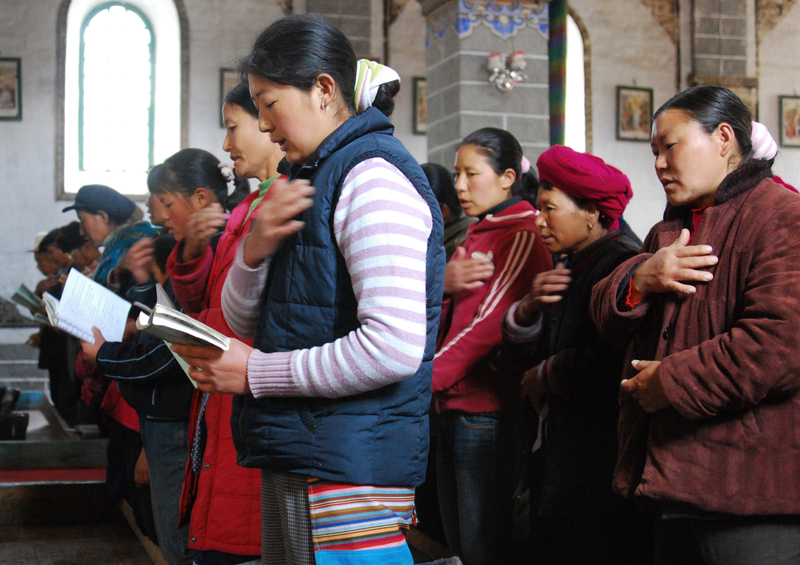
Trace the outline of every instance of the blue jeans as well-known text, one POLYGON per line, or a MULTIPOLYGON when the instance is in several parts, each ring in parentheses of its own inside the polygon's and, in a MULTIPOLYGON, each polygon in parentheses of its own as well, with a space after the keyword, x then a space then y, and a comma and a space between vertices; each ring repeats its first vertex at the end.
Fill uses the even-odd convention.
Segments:
POLYGON ((508 556, 512 549, 514 506, 514 497, 520 457, 516 449, 516 434, 520 411, 473 413, 450 411, 439 415, 442 423, 437 453, 439 501, 444 529, 449 548, 468 565, 492 565, 509 561, 508 556))
POLYGON ((171 565, 189 565, 193 563, 194 551, 188 548, 189 526, 177 527, 180 510, 180 500, 186 465, 189 456, 188 433, 188 421, 163 421, 149 420, 139 417, 141 437, 149 469, 151 497, 160 550, 166 561, 171 565))

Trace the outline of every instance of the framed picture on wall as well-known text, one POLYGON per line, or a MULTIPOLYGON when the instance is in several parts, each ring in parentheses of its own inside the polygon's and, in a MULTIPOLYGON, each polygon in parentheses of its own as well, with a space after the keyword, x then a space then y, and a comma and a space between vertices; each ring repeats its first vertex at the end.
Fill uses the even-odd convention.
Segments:
POLYGON ((414 87, 413 90, 414 97, 413 108, 413 134, 424 135, 427 133, 427 104, 426 100, 427 92, 427 79, 423 77, 414 77, 413 82, 414 87))
POLYGON ((617 140, 640 141, 650 142, 651 133, 653 108, 653 89, 625 86, 617 86, 617 125, 616 136, 617 140))
POLYGON ((224 124, 221 111, 225 96, 240 82, 239 75, 236 70, 228 68, 220 68, 220 102, 218 107, 220 112, 220 127, 224 128, 224 124))
POLYGON ((781 146, 788 147, 800 147, 800 96, 779 96, 780 124, 780 140, 781 146))
POLYGON ((13 120, 20 121, 22 117, 21 76, 21 58, 0 58, 0 120, 13 120))

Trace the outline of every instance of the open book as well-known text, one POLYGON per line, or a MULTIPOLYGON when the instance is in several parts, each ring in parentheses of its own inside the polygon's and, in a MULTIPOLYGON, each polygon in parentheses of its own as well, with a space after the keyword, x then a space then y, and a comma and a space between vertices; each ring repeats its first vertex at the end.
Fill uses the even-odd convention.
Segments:
POLYGON ((106 341, 122 341, 131 304, 101 285, 88 278, 73 268, 69 274, 60 301, 48 293, 44 292, 43 301, 50 324, 73 336, 90 343, 94 343, 93 326, 98 328, 106 341))
POLYGON ((15 293, 11 298, 11 300, 31 311, 31 314, 35 315, 37 310, 45 306, 44 305, 43 301, 25 285, 22 283, 15 293))
POLYGON ((137 329, 147 332, 172 344, 179 344, 209 346, 214 346, 227 351, 231 343, 228 337, 187 315, 178 311, 173 307, 161 285, 157 285, 157 304, 151 309, 137 302, 136 306, 143 310, 136 321, 137 329))

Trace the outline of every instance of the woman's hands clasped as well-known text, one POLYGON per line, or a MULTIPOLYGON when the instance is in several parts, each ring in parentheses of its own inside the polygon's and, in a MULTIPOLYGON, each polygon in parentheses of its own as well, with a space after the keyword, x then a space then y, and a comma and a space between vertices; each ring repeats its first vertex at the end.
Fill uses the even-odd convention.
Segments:
POLYGON ((306 180, 287 181, 282 179, 277 179, 270 188, 268 196, 254 215, 252 227, 244 245, 244 262, 252 268, 257 267, 262 261, 276 252, 281 242, 286 238, 302 229, 305 223, 294 218, 313 205, 312 197, 315 191, 314 187, 306 180))

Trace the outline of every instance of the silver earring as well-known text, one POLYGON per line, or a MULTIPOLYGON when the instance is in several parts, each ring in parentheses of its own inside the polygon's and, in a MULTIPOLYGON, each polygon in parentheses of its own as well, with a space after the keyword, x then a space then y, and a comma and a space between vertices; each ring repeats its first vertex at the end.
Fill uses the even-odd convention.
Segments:
POLYGON ((324 113, 327 109, 327 103, 324 99, 322 102, 321 108, 324 113))

